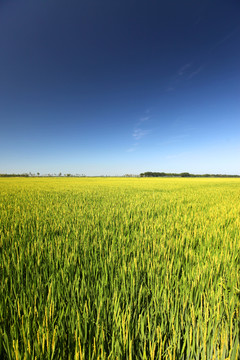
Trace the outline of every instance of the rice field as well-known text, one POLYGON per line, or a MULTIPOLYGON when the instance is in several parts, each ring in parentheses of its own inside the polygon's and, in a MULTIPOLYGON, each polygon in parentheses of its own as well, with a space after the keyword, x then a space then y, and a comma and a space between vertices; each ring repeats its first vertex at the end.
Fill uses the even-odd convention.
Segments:
POLYGON ((240 186, 240 179, 131 178, 9 178, 0 180, 0 355, 0 359, 100 359, 107 359, 232 360, 240 359, 240 186))

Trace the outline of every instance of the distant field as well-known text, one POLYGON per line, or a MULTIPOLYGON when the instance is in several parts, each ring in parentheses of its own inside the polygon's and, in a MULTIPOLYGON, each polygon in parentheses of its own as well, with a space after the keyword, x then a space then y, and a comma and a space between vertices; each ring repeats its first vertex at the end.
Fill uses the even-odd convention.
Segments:
POLYGON ((134 179, 118 178, 25 178, 0 179, 0 348, 0 359, 166 359, 185 360, 240 359, 239 335, 240 329, 240 179, 167 179, 138 178, 134 179))

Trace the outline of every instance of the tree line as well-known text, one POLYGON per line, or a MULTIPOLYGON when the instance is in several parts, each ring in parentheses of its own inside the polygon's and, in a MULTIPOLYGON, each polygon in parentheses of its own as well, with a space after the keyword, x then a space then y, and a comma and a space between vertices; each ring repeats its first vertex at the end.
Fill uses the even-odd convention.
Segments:
MULTIPOLYGON (((128 174, 121 176, 115 175, 118 177, 186 177, 198 177, 205 178, 209 177, 220 178, 240 178, 240 175, 220 174, 193 174, 186 172, 178 173, 174 173, 156 172, 146 171, 148 172, 140 173, 140 175, 128 174)), ((12 174, 0 174, 0 177, 84 177, 88 176, 84 174, 73 174, 69 173, 65 174, 60 173, 58 174, 48 174, 42 175, 41 176, 39 172, 36 174, 32 173, 12 174)), ((99 177, 112 177, 108 175, 103 175, 101 176, 96 176, 99 177)))
POLYGON ((152 172, 148 171, 143 173, 142 174, 141 172, 140 177, 217 177, 226 178, 224 177, 239 178, 240 176, 240 175, 236 175, 218 174, 193 174, 186 172, 178 173, 174 173, 156 172, 152 172))

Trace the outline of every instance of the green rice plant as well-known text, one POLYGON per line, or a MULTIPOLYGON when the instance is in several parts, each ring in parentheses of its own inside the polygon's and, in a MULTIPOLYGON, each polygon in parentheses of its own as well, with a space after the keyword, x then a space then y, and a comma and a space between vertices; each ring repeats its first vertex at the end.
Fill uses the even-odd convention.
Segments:
POLYGON ((240 359, 239 329, 240 291, 240 179, 126 178, 0 178, 0 262, 1 266, 0 311, 0 359, 109 359, 236 360, 240 359))

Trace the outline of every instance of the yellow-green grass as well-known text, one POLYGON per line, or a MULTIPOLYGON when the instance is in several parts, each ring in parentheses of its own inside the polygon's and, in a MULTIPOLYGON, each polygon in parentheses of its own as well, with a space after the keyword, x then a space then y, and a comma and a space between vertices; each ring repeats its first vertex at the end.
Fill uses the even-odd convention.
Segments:
POLYGON ((239 336, 240 280, 240 179, 155 179, 139 178, 133 179, 111 178, 10 178, 0 180, 0 264, 1 268, 0 307, 0 359, 176 359, 236 360, 240 358, 239 336))

